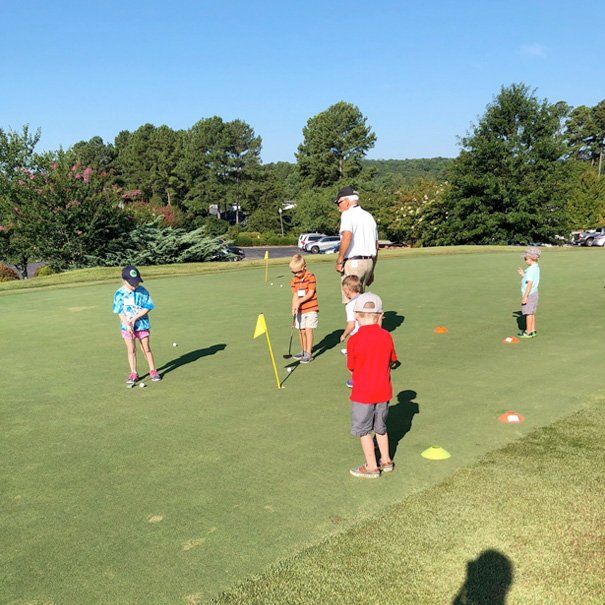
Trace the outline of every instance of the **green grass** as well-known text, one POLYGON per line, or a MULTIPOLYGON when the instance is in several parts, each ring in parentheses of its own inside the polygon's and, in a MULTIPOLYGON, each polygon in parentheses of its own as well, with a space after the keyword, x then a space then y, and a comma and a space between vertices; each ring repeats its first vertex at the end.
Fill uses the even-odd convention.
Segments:
POLYGON ((589 407, 482 458, 476 465, 458 471, 450 478, 385 510, 378 508, 373 516, 351 529, 274 566, 264 574, 256 576, 220 596, 212 603, 227 605, 260 603, 267 605, 326 603, 340 604, 393 603, 420 605, 447 603, 463 605, 507 603, 529 605, 602 603, 605 586, 602 564, 605 553, 605 500, 602 487, 605 480, 602 439, 605 432, 605 400, 592 401, 589 407))
MULTIPOLYGON (((152 315, 153 345, 159 364, 171 367, 163 383, 129 391, 123 386, 127 363, 110 305, 117 282, 8 291, 0 297, 0 363, 3 367, 0 518, 0 596, 7 603, 180 603, 189 598, 202 602, 278 561, 288 561, 306 549, 439 484, 488 453, 580 409, 589 394, 602 392, 600 362, 603 287, 599 279, 602 251, 545 250, 537 339, 507 347, 500 340, 517 329, 510 313, 518 307, 518 251, 487 254, 454 254, 410 251, 379 263, 375 288, 399 325, 393 334, 402 365, 393 375, 397 404, 391 413, 391 428, 397 438, 397 472, 376 482, 356 482, 347 469, 361 460, 358 441, 348 436, 349 416, 343 359, 335 345, 309 366, 295 369, 281 390, 275 389, 263 341, 250 339, 258 312, 265 312, 277 356, 284 352, 289 334, 288 274, 283 262, 270 267, 272 287, 263 285, 262 268, 163 277, 146 270, 146 282, 158 306, 152 315), (436 443, 453 453, 445 462, 426 462, 419 452, 436 443), (509 408, 524 414, 528 420, 518 427, 499 425, 496 416, 509 408), (447 325, 450 332, 442 337, 433 333, 435 325, 447 325)), ((320 296, 320 340, 342 328, 344 318, 332 261, 314 261, 320 296)), ((460 581, 465 562, 457 559, 456 583, 460 581)), ((426 528, 426 546, 438 534, 426 528)), ((474 485, 476 499, 481 497, 483 485, 474 485)), ((499 546, 488 539, 480 549, 499 546)), ((447 547, 447 534, 437 544, 447 547)))

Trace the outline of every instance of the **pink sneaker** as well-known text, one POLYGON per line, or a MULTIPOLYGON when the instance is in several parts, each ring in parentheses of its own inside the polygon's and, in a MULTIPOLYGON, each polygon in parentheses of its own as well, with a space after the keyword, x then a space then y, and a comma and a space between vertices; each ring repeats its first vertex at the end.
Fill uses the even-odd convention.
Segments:
POLYGON ((158 372, 159 371, 155 370, 150 372, 150 379, 155 382, 163 380, 162 379, 162 378, 158 372))
POLYGON ((137 373, 130 373, 128 377, 126 384, 127 388, 131 388, 134 387, 139 378, 137 373))

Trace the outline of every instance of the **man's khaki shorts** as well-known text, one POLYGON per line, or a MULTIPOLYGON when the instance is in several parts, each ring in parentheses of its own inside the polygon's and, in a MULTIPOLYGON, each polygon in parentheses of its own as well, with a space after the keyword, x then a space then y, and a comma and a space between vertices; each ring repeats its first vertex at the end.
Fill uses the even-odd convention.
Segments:
POLYGON ((310 328, 315 330, 318 326, 318 312, 316 311, 305 313, 298 313, 295 318, 295 328, 300 330, 301 329, 310 328))
MULTIPOLYGON (((374 279, 374 261, 371 259, 357 259, 355 260, 347 260, 344 265, 344 272, 342 276, 341 283, 347 275, 356 275, 360 279, 362 287, 362 293, 365 289, 365 288, 371 285, 374 279)), ((345 305, 349 300, 342 291, 342 301, 345 305)))

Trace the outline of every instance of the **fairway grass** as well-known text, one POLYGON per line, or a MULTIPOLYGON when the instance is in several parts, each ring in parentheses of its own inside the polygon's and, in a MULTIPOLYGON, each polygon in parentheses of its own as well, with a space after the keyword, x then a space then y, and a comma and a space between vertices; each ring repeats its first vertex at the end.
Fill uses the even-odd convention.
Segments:
POLYGON ((605 434, 605 400, 590 401, 587 408, 488 455, 471 467, 457 471, 451 478, 376 514, 353 528, 272 567, 269 571, 245 582, 214 600, 215 605, 278 605, 394 603, 405 605, 432 605, 438 603, 461 605, 484 605, 602 604, 605 591, 603 564, 605 557, 605 474, 603 438, 605 434))
MULTIPOLYGON (((536 340, 503 346, 502 339, 517 332, 513 312, 519 305, 518 250, 457 254, 453 251, 386 257, 379 261, 374 291, 382 296, 401 365, 393 374, 394 399, 389 421, 397 471, 376 481, 354 481, 347 469, 362 462, 358 441, 349 436, 350 410, 344 363, 337 341, 345 321, 333 262, 310 260, 318 279, 320 325, 316 336, 319 352, 314 362, 287 375, 282 358, 290 333, 289 275, 284 260, 269 267, 269 285, 264 285, 261 266, 206 273, 158 275, 146 270, 142 275, 157 305, 152 314, 152 346, 165 380, 142 389, 125 389, 126 355, 110 305, 119 280, 66 287, 60 284, 1 293, 0 358, 2 373, 0 464, 0 600, 10 603, 105 603, 109 604, 205 602, 278 561, 291 561, 311 547, 440 484, 491 452, 581 409, 590 396, 603 394, 601 370, 603 287, 601 250, 545 250, 536 340), (265 313, 285 389, 276 390, 264 340, 251 338, 259 312, 265 313), (419 453, 435 444, 453 454, 447 461, 426 461, 419 453), (496 418, 509 409, 526 417, 522 425, 502 425, 496 418), (434 326, 447 326, 448 334, 434 334, 434 326)), ((418 538, 447 550, 448 537, 428 515, 419 526, 418 538)), ((481 489, 468 506, 480 513, 481 489)), ((457 583, 466 562, 455 558, 457 583)), ((487 540, 476 548, 498 548, 499 542, 487 540)), ((518 552, 501 550, 517 566, 518 552)), ((478 555, 470 547, 463 557, 478 555)))

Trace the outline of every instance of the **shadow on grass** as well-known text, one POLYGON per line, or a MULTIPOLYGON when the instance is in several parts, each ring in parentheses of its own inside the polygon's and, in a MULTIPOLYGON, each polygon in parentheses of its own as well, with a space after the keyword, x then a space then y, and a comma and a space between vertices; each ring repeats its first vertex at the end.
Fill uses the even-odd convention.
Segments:
POLYGON ((386 311, 383 315, 382 323, 382 327, 388 331, 393 332, 405 322, 405 316, 399 315, 393 311, 386 311))
POLYGON ((343 330, 341 329, 337 329, 326 335, 313 347, 313 357, 316 358, 331 349, 338 345, 340 341, 340 336, 343 330))
POLYGON ((496 550, 485 550, 475 559, 467 562, 467 576, 465 582, 452 602, 452 605, 505 605, 507 595, 513 580, 513 564, 507 556, 496 550))
POLYGON ((513 311, 512 316, 516 319, 518 331, 522 332, 524 331, 526 326, 525 323, 525 319, 521 311, 517 310, 518 311, 513 311))
POLYGON ((389 413, 387 419, 387 432, 389 439, 389 452, 392 460, 395 456, 399 442, 411 429, 414 415, 419 413, 419 406, 417 402, 413 401, 417 396, 416 391, 410 390, 404 390, 397 395, 398 403, 389 407, 389 413))
POLYGON ((225 349, 227 345, 223 343, 217 344, 204 348, 188 352, 166 363, 157 370, 163 375, 167 374, 177 369, 182 366, 196 361, 204 357, 216 354, 216 353, 225 349))

